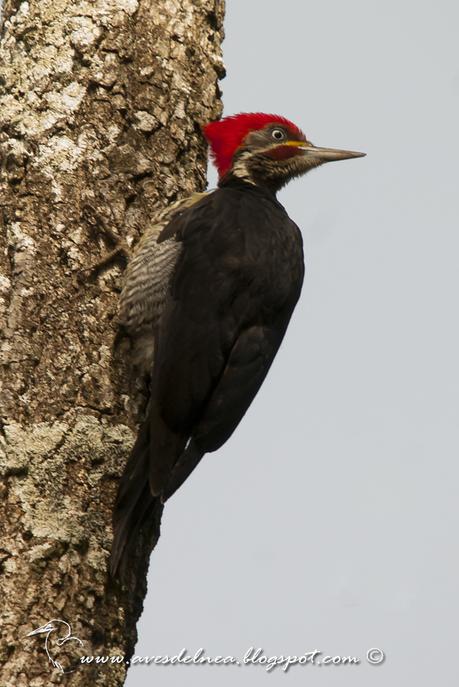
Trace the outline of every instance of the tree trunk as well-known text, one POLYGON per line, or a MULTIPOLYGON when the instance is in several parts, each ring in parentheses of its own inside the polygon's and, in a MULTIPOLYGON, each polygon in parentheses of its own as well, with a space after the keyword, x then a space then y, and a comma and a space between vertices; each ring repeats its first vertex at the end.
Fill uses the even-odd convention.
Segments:
MULTIPOLYGON (((33 687, 52 684, 113 686, 124 684, 126 664, 76 664, 75 672, 64 674, 50 662, 45 650, 46 632, 28 637, 28 633, 53 619, 67 621, 83 646, 73 639, 60 648, 59 662, 68 670, 70 662, 82 655, 131 655, 136 638, 136 625, 145 594, 149 544, 144 544, 135 579, 123 589, 109 581, 106 568, 112 540, 111 516, 118 480, 132 444, 136 422, 125 369, 112 357, 117 299, 122 279, 122 260, 111 262, 95 277, 86 269, 115 247, 117 235, 131 246, 154 213, 154 209, 205 186, 206 152, 198 124, 221 114, 217 79, 223 75, 220 48, 224 7, 220 0, 5 0, 0 55, 0 152, 1 169, 0 300, 1 401, 0 440, 1 497, 0 508, 1 617, 0 686, 33 687)), ((56 638, 64 636, 63 625, 49 634, 48 648, 52 659, 56 638)))

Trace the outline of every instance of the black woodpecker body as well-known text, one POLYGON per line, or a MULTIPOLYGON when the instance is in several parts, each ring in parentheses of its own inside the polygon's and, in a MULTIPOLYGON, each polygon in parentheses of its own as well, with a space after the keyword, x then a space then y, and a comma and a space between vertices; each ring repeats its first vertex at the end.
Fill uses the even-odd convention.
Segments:
POLYGON ((276 198, 276 192, 289 180, 327 161, 356 157, 362 154, 314 147, 295 125, 282 117, 257 113, 236 115, 203 128, 220 174, 219 187, 211 193, 197 194, 171 207, 145 233, 128 268, 120 306, 120 320, 133 341, 137 370, 150 377, 150 394, 146 415, 121 481, 114 516, 115 536, 111 561, 112 574, 125 570, 139 530, 158 527, 163 504, 184 482, 205 453, 219 449, 233 433, 262 384, 278 350, 301 291, 304 269, 301 233, 276 198))

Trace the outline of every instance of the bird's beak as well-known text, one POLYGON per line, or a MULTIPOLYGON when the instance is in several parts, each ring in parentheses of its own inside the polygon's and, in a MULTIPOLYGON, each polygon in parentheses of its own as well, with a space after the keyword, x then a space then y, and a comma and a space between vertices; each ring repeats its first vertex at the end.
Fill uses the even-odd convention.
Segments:
POLYGON ((323 163, 331 161, 335 161, 366 156, 366 153, 360 152, 336 149, 330 148, 318 147, 308 142, 298 141, 288 141, 288 145, 294 146, 303 151, 304 155, 310 158, 323 163))

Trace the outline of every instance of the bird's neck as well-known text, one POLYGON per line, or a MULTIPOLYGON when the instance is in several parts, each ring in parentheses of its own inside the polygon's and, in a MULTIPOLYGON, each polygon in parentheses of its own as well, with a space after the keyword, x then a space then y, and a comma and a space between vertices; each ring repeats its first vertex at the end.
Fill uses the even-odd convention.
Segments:
POLYGON ((218 184, 218 188, 225 188, 227 187, 243 189, 249 191, 259 192, 270 197, 275 200, 278 189, 275 185, 267 180, 259 179, 260 178, 253 179, 252 177, 236 174, 231 170, 221 178, 218 184))

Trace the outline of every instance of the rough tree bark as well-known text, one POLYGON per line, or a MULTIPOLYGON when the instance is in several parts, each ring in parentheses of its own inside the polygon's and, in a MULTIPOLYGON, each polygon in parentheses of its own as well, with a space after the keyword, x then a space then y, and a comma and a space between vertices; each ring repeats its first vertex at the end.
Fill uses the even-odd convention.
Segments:
POLYGON ((33 687, 52 684, 116 686, 124 682, 126 665, 82 666, 64 676, 47 661, 43 635, 26 637, 27 633, 54 618, 68 620, 75 635, 84 641, 83 654, 131 654, 136 637, 135 626, 144 601, 147 557, 143 550, 139 567, 141 583, 122 589, 107 583, 107 562, 111 544, 111 513, 118 478, 133 442, 135 419, 127 392, 126 372, 112 362, 117 298, 122 278, 122 263, 112 263, 92 281, 84 270, 113 248, 114 233, 132 245, 156 208, 205 186, 206 154, 198 123, 219 116, 221 105, 217 81, 223 74, 220 50, 224 4, 216 0, 5 0, 0 55, 0 205, 0 347, 2 368, 0 438, 1 498, 0 503, 1 621, 0 684, 33 687))

